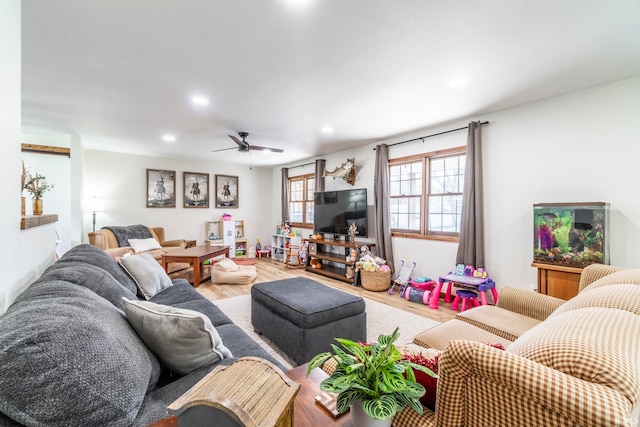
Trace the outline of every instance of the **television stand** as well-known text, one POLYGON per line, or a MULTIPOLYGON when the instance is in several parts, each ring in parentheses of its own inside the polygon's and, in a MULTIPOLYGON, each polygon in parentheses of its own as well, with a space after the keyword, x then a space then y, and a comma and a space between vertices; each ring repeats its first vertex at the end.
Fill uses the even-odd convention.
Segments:
POLYGON ((308 243, 307 258, 305 268, 306 271, 343 281, 351 284, 355 286, 357 279, 355 272, 355 265, 358 259, 354 261, 346 261, 351 249, 355 248, 358 252, 362 246, 374 247, 375 243, 363 242, 351 242, 348 238, 339 240, 325 239, 316 239, 311 238, 303 240, 308 243), (313 259, 318 260, 322 263, 322 268, 313 268, 311 262, 313 259), (353 273, 352 277, 347 277, 347 268, 353 269, 353 273))

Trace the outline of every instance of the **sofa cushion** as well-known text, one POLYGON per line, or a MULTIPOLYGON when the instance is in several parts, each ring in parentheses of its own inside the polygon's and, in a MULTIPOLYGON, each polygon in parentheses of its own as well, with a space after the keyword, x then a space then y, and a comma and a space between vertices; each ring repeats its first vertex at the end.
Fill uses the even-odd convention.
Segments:
POLYGON ((69 282, 89 289, 98 295, 104 298, 122 310, 122 298, 135 299, 137 296, 121 284, 112 276, 104 270, 83 262, 72 261, 62 262, 58 262, 49 267, 37 281, 38 282, 58 280, 69 282))
POLYGON ((144 239, 128 239, 129 246, 130 246, 137 252, 143 252, 156 249, 161 249, 159 242, 155 238, 152 237, 144 239))
POLYGON ((148 300, 156 294, 173 285, 171 280, 165 271, 151 255, 143 253, 143 254, 128 256, 118 258, 118 262, 134 280, 143 296, 148 300))
POLYGON ((640 372, 637 365, 640 358, 640 317, 627 311, 622 310, 594 307, 589 307, 572 310, 552 316, 542 323, 524 334, 506 349, 508 351, 581 379, 617 390, 628 398, 630 402, 637 402, 640 397, 640 372))
POLYGON ((640 285, 640 270, 636 269, 624 269, 607 275, 596 280, 589 285, 584 288, 580 293, 587 292, 591 290, 605 286, 613 285, 626 284, 631 284, 640 285))
POLYGON ((232 323, 231 319, 227 316, 215 305, 204 297, 185 279, 174 279, 172 286, 160 292, 152 297, 149 301, 157 304, 168 305, 178 308, 182 308, 197 311, 206 315, 215 327, 224 324, 232 323))
POLYGON ((218 333, 207 316, 196 311, 157 304, 147 301, 137 301, 124 300, 124 308, 127 318, 140 337, 165 365, 178 374, 185 374, 201 367, 215 362, 224 358, 234 357, 223 343, 218 333))
POLYGON ((495 306, 486 305, 477 307, 463 312, 456 315, 455 318, 469 323, 511 341, 515 340, 522 334, 540 323, 539 320, 495 306))
POLYGON ((159 362, 146 348, 129 325, 123 313, 107 301, 86 288, 62 281, 37 282, 25 290, 0 318, 0 411, 22 424, 56 426, 90 425, 128 426, 133 422, 148 390, 154 387, 160 373, 159 362))
POLYGON ((232 323, 228 324, 220 325, 217 329, 221 337, 235 357, 236 358, 251 356, 263 358, 273 363, 281 369, 285 370, 285 368, 261 346, 255 341, 248 336, 246 332, 241 329, 238 325, 232 323))
POLYGON ((65 253, 57 263, 72 262, 83 262, 100 268, 106 271, 110 274, 120 283, 131 292, 137 294, 137 286, 135 282, 112 257, 102 250, 94 246, 86 244, 82 244, 74 247, 65 253))
POLYGON ((628 311, 640 316, 640 287, 636 284, 618 284, 614 286, 603 286, 594 288, 580 293, 554 311, 552 316, 572 310, 588 307, 599 307, 620 309, 628 311))
POLYGON ((432 348, 439 350, 445 350, 448 344, 453 340, 459 339, 476 341, 486 343, 499 343, 506 347, 511 344, 511 340, 509 340, 486 330, 475 326, 470 323, 455 318, 440 324, 420 333, 414 337, 413 343, 423 347, 432 348))

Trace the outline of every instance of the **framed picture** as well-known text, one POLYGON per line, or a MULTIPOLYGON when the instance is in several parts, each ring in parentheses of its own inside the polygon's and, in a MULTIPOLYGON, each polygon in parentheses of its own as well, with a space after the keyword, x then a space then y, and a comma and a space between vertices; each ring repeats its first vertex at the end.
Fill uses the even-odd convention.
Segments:
POLYGON ((147 169, 147 208, 176 208, 176 200, 175 171, 163 170, 147 169))
POLYGON ((310 242, 308 246, 308 254, 311 255, 316 255, 317 253, 317 248, 316 243, 310 242))
POLYGON ((184 203, 183 207, 188 208, 209 208, 209 173, 203 173, 183 172, 184 181, 184 203))
POLYGON ((238 208, 239 193, 238 190, 238 177, 236 176, 216 175, 216 208, 238 208))

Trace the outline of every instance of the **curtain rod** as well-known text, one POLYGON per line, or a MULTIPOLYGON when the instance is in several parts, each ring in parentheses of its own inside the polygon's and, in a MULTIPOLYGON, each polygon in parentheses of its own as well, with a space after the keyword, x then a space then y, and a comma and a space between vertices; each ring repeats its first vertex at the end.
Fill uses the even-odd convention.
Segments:
MULTIPOLYGON (((386 145, 389 147, 406 143, 411 142, 422 140, 432 137, 433 137, 445 134, 462 130, 468 129, 468 126, 458 128, 449 130, 433 134, 420 137, 391 144, 386 145)), ((480 126, 490 124, 488 123, 490 122, 486 121, 484 122, 480 122, 480 126)), ((373 149, 375 152, 375 147, 373 149)))
POLYGON ((302 167, 310 165, 314 165, 316 163, 314 162, 309 162, 311 163, 299 164, 301 165, 293 166, 285 169, 291 169, 295 168, 302 167))

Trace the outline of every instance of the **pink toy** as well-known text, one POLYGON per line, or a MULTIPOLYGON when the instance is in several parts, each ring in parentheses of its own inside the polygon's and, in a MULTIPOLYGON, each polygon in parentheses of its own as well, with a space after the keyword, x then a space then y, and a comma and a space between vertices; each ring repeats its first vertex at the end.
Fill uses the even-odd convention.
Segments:
POLYGON ((452 310, 457 310, 460 302, 463 302, 460 310, 462 312, 468 309, 479 306, 479 303, 477 299, 477 293, 473 291, 467 290, 456 290, 456 296, 452 305, 452 310))
POLYGON ((421 281, 417 281, 413 279, 409 281, 409 283, 414 289, 431 291, 434 287, 436 284, 436 282, 432 280, 421 281))
POLYGON ((425 305, 429 304, 430 296, 430 290, 424 290, 416 289, 411 286, 407 286, 401 294, 402 297, 409 301, 425 304, 425 305))

